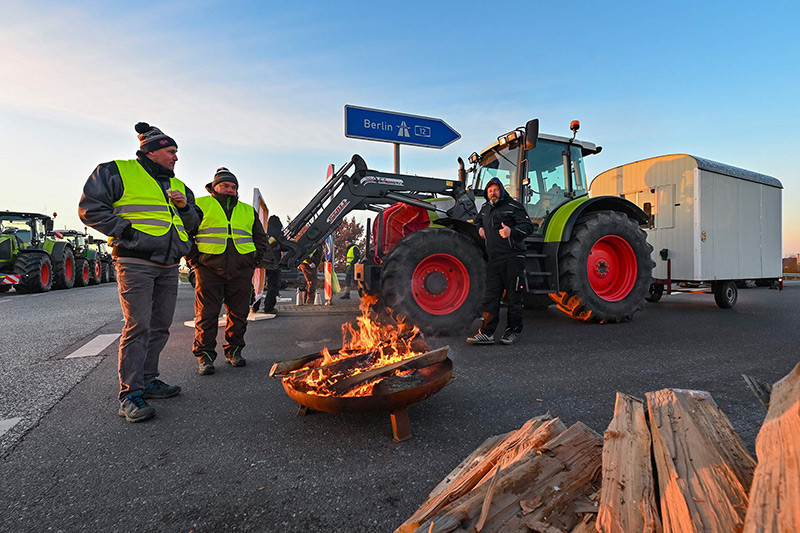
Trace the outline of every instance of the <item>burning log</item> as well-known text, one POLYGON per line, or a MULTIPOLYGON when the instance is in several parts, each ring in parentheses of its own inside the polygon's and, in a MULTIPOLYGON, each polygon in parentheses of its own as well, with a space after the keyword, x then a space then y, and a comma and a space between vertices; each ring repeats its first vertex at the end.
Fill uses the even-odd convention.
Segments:
POLYGON ((404 359, 394 363, 378 367, 346 377, 335 382, 329 387, 336 393, 343 394, 360 384, 380 377, 389 375, 402 368, 409 369, 421 368, 441 362, 447 358, 449 346, 445 347, 419 355, 404 359))
POLYGON ((800 531, 800 363, 791 372, 772 387, 767 416, 756 439, 756 450, 758 461, 750 493, 750 505, 745 518, 744 533, 769 532, 793 532, 800 531))
POLYGON ((597 523, 597 531, 602 533, 635 532, 661 533, 661 525, 656 504, 652 466, 650 430, 646 422, 643 402, 637 398, 617 392, 614 417, 604 435, 602 468, 603 472, 602 480, 603 486, 597 523))
POLYGON ((747 494, 752 482, 755 462, 748 454, 724 413, 720 410, 708 392, 673 389, 646 393, 649 411, 654 453, 661 501, 661 515, 664 532, 676 532, 709 531, 720 532, 741 531, 748 502, 747 494))

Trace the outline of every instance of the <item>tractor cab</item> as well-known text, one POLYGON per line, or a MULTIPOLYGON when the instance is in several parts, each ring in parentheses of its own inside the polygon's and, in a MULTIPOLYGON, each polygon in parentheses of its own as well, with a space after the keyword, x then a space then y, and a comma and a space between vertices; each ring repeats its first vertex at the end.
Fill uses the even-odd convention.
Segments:
POLYGON ((0 212, 0 239, 5 240, 13 240, 14 244, 17 249, 23 249, 33 247, 39 247, 44 242, 48 228, 52 227, 52 219, 44 215, 37 214, 5 211, 7 212, 0 212))
POLYGON ((575 120, 571 126, 574 133, 572 138, 562 137, 538 133, 538 118, 528 122, 525 128, 519 128, 498 137, 498 141, 482 151, 480 155, 474 153, 469 158, 474 173, 473 188, 478 206, 483 202, 483 191, 486 183, 496 177, 503 183, 509 195, 525 207, 532 221, 537 225, 536 234, 542 235, 548 217, 560 206, 572 199, 588 194, 588 184, 583 160, 585 156, 601 152, 602 148, 591 143, 574 139, 580 125, 575 120))

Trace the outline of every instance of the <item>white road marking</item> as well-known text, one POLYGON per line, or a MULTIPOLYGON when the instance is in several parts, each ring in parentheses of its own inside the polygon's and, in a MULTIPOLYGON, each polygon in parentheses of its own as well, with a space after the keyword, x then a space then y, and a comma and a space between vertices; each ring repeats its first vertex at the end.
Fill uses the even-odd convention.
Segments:
POLYGON ((95 356, 100 354, 103 350, 120 337, 120 334, 101 334, 96 337, 74 352, 65 358, 75 358, 95 356))
POLYGON ((18 417, 18 418, 7 419, 5 420, 0 420, 0 436, 1 436, 14 427, 14 426, 23 419, 18 417))
MULTIPOLYGON (((250 312, 248 316, 247 321, 259 321, 264 320, 276 318, 276 314, 272 314, 256 313, 250 312)), ((226 314, 223 314, 218 321, 218 326, 225 326, 227 322, 226 314)), ((183 323, 187 327, 195 328, 195 320, 190 320, 183 323)))

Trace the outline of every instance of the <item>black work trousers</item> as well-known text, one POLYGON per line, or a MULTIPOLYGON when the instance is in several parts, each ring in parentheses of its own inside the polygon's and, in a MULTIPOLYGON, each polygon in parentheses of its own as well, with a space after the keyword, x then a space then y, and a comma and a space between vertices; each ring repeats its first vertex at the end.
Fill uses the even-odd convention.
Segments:
POLYGON ((263 304, 265 312, 274 310, 280 290, 281 278, 281 273, 280 269, 266 271, 267 278, 264 293, 265 295, 263 304))
POLYGON ((525 280, 524 257, 518 256, 513 256, 507 259, 497 260, 489 260, 487 264, 486 279, 486 294, 483 306, 483 322, 479 331, 491 336, 495 331, 499 322, 500 305, 504 290, 507 294, 509 303, 507 314, 507 329, 518 333, 522 332, 522 318, 523 298, 525 290, 525 280))
POLYGON ((196 265, 195 270, 196 275, 195 302, 195 336, 193 348, 194 355, 198 357, 206 355, 213 361, 216 357, 216 341, 219 313, 224 302, 227 319, 223 349, 225 356, 230 357, 241 352, 245 345, 244 338, 250 306, 253 269, 246 269, 233 278, 227 278, 202 265, 196 265))

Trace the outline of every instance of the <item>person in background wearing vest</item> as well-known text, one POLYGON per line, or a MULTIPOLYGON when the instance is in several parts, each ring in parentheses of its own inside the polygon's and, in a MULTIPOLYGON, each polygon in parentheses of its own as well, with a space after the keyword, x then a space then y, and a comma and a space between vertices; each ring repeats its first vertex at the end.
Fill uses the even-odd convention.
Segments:
POLYGON ((200 217, 192 192, 173 174, 177 159, 177 143, 158 128, 139 122, 135 127, 140 143, 137 159, 113 161, 99 165, 86 182, 79 204, 78 216, 87 225, 108 236, 115 260, 120 300, 125 322, 119 345, 119 416, 124 416, 129 423, 150 419, 156 412, 145 400, 171 397, 180 393, 181 387, 167 384, 159 379, 159 356, 168 339, 177 297, 179 260, 192 248, 187 233, 196 230, 200 217))
POLYGON ((352 286, 354 279, 354 271, 355 265, 360 259, 360 248, 354 243, 353 239, 349 238, 345 240, 345 246, 347 247, 346 258, 346 274, 345 283, 343 289, 343 293, 340 299, 350 299, 350 290, 352 290, 352 286))
POLYGON ((245 344, 244 339, 249 311, 254 270, 271 250, 268 246, 266 235, 253 207, 238 199, 238 181, 235 175, 224 167, 220 167, 206 188, 211 195, 197 198, 197 206, 202 210, 202 218, 195 237, 195 245, 186 260, 194 267, 196 276, 195 293, 195 335, 193 353, 198 360, 198 372, 202 375, 213 375, 219 312, 224 301, 227 317, 223 350, 228 363, 235 367, 243 367, 247 363, 241 354, 245 344))
POLYGON ((306 289, 303 298, 303 304, 314 305, 318 278, 318 268, 323 256, 322 249, 318 247, 298 266, 304 277, 306 284, 306 289))

